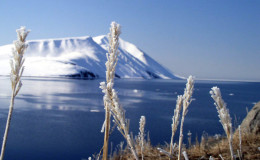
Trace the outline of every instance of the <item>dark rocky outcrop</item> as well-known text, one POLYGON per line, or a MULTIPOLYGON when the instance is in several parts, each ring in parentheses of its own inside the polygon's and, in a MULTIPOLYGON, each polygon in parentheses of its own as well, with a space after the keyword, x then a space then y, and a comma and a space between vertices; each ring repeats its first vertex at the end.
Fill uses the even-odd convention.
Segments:
POLYGON ((152 78, 156 79, 160 79, 161 77, 154 73, 149 71, 146 71, 147 74, 152 78))
POLYGON ((243 121, 241 125, 241 130, 244 132, 248 132, 256 134, 260 134, 260 102, 258 102, 251 110, 247 115, 245 119, 243 121))
POLYGON ((93 73, 94 72, 86 71, 80 71, 80 72, 75 74, 67 75, 64 77, 74 78, 89 79, 95 79, 99 77, 99 76, 93 73))

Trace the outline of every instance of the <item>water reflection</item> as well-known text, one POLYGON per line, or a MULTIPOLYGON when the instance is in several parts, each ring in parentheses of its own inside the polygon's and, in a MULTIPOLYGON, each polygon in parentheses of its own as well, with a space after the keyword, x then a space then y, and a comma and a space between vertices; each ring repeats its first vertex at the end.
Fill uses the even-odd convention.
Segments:
MULTIPOLYGON (((103 94, 99 88, 99 84, 102 80, 49 79, 47 78, 24 78, 21 91, 15 100, 15 107, 8 142, 6 155, 8 159, 46 160, 47 159, 66 160, 86 158, 92 154, 99 151, 103 143, 103 135, 100 131, 104 120, 103 94)), ((146 131, 149 131, 151 140, 153 144, 163 143, 170 139, 171 129, 171 121, 173 114, 176 101, 177 95, 183 93, 185 85, 185 81, 127 80, 116 80, 115 85, 120 101, 126 112, 126 117, 131 120, 131 124, 130 129, 135 136, 138 132, 138 127, 140 116, 145 115, 147 120, 146 131)), ((190 129, 194 140, 196 135, 200 136, 205 129, 211 135, 218 133, 223 133, 222 127, 218 120, 217 113, 209 94, 210 87, 217 85, 222 89, 223 97, 227 103, 230 110, 231 116, 236 115, 241 121, 246 114, 246 106, 250 110, 255 102, 260 99, 260 83, 242 83, 206 82, 205 81, 195 83, 195 89, 193 99, 187 115, 185 119, 184 130, 185 135, 190 129)), ((11 92, 9 78, 7 77, 0 77, 0 125, 0 137, 4 130, 4 125, 6 121, 11 92)), ((115 145, 123 140, 122 136, 115 130, 111 136, 111 140, 115 145)))

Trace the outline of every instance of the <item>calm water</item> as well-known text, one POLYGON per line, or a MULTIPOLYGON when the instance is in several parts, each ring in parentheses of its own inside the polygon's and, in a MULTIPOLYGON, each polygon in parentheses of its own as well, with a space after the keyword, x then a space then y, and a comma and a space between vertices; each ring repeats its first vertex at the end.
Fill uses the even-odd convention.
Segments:
MULTIPOLYGON (((103 143, 103 135, 100 131, 104 120, 104 109, 102 99, 103 95, 99 87, 100 80, 49 79, 40 79, 24 78, 23 82, 24 84, 15 102, 15 107, 11 124, 10 132, 7 144, 5 158, 15 160, 80 160, 89 157, 91 154, 99 152, 103 143)), ((131 120, 130 130, 136 135, 138 132, 138 127, 140 116, 145 114, 147 121, 145 130, 150 132, 150 137, 153 144, 163 144, 170 141, 171 127, 171 119, 174 111, 176 98, 178 94, 182 94, 185 86, 185 81, 161 80, 117 80, 115 88, 117 89, 121 103, 126 110, 126 117, 131 120)), ((210 88, 214 86, 220 87, 224 98, 228 106, 233 120, 237 119, 235 124, 239 124, 246 115, 246 108, 251 109, 254 103, 260 101, 260 83, 238 82, 228 82, 198 81, 195 83, 194 100, 189 107, 189 111, 185 119, 184 130, 185 135, 190 130, 194 140, 197 134, 199 138, 204 130, 210 135, 222 134, 223 130, 218 120, 217 113, 209 93, 210 88)), ((0 77, 0 136, 3 136, 7 116, 10 97, 10 85, 9 78, 5 77, 0 77)), ((110 139, 115 147, 123 138, 116 129, 110 139)))

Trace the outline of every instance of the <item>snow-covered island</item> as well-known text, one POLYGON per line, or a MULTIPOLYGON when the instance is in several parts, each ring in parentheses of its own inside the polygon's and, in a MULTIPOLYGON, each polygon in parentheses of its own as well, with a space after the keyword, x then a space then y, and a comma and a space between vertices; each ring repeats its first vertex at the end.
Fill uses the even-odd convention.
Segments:
MULTIPOLYGON (((37 40, 28 41, 28 47, 25 56, 26 60, 24 65, 25 67, 24 76, 53 77, 68 77, 91 78, 89 79, 98 78, 105 78, 105 66, 108 40, 106 36, 102 35, 103 36, 92 37, 88 36, 82 37, 68 38, 37 40)), ((116 72, 116 77, 121 78, 138 78, 151 79, 155 78, 168 79, 180 79, 180 77, 175 75, 170 71, 161 65, 141 50, 136 47, 135 45, 121 39, 119 40, 120 45, 118 50, 120 53, 116 72)), ((10 45, 0 46, 0 75, 10 75, 10 67, 9 63, 12 52, 13 45, 11 43, 10 45)))

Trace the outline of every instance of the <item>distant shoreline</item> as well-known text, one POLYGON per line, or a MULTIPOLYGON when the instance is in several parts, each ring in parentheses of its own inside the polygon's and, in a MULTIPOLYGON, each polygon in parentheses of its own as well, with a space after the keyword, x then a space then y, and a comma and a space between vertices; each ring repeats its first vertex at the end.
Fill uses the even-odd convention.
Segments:
POLYGON ((234 82, 260 82, 260 80, 239 80, 225 79, 205 79, 195 78, 195 80, 208 81, 219 81, 234 82))
MULTIPOLYGON (((91 80, 104 79, 106 79, 102 77, 91 79, 76 77, 59 76, 23 76, 23 78, 28 78, 45 79, 74 79, 91 80)), ((260 80, 240 80, 224 79, 205 79, 195 78, 195 81, 208 81, 225 82, 251 82, 260 83, 260 80)), ((138 77, 136 78, 118 78, 121 79, 127 79, 132 80, 130 79, 136 80, 134 79, 139 80, 163 80, 167 81, 171 80, 178 81, 183 81, 183 79, 145 79, 138 77)), ((9 77, 9 75, 0 75, 0 77, 9 77)))

